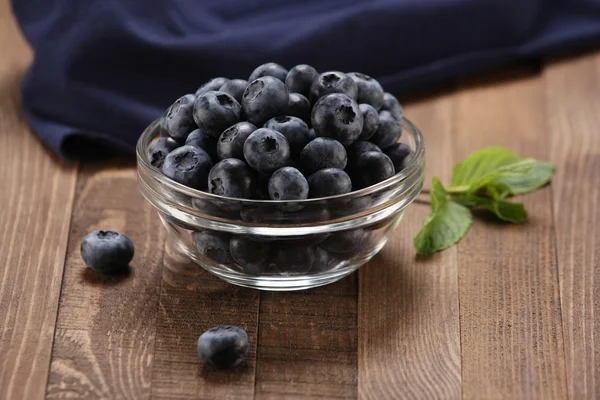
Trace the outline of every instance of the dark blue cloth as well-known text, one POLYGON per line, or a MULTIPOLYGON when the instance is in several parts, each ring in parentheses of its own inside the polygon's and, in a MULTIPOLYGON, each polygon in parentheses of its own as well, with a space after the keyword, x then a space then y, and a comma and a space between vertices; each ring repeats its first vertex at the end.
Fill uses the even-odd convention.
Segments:
POLYGON ((378 78, 386 90, 397 93, 519 59, 543 56, 553 52, 600 44, 600 0, 279 0, 145 0, 141 1, 123 0, 14 0, 13 8, 24 33, 35 50, 35 59, 23 82, 22 91, 23 110, 34 131, 56 151, 69 158, 81 158, 91 154, 103 155, 113 148, 132 153, 139 133, 176 98, 195 89, 209 78, 218 76, 247 78, 255 66, 268 61, 275 61, 289 68, 298 63, 310 63, 320 70, 360 71, 378 78))

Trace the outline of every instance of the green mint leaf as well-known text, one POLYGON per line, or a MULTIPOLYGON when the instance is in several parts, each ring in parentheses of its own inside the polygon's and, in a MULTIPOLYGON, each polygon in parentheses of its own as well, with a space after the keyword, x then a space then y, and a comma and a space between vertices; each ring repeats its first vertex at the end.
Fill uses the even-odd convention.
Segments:
POLYGON ((498 190, 508 190, 509 195, 516 195, 525 194, 536 190, 548 184, 551 180, 555 170, 555 166, 552 162, 536 161, 533 167, 525 174, 520 176, 499 178, 494 184, 498 190))
POLYGON ((476 207, 478 206, 487 209, 500 219, 507 222, 514 223, 521 223, 526 221, 528 217, 527 211, 522 203, 513 202, 505 198, 495 196, 493 198, 471 195, 466 195, 455 198, 455 201, 468 207, 476 207))
POLYGON ((501 167, 512 164, 521 160, 519 156, 509 149, 501 147, 490 147, 473 153, 464 160, 454 166, 451 187, 461 187, 465 186, 469 187, 474 184, 476 184, 495 172, 501 167))
POLYGON ((431 198, 432 210, 421 230, 413 241, 418 254, 430 254, 447 248, 458 242, 465 235, 472 223, 472 215, 469 209, 463 205, 451 200, 446 197, 446 191, 440 181, 436 176, 432 181, 431 198))
POLYGON ((510 194, 511 190, 509 186, 502 180, 507 179, 518 179, 528 174, 535 165, 536 160, 530 158, 526 158, 507 165, 501 166, 478 182, 473 184, 467 189, 467 193, 475 193, 490 186, 495 186, 498 181, 498 186, 497 190, 506 195, 510 194))

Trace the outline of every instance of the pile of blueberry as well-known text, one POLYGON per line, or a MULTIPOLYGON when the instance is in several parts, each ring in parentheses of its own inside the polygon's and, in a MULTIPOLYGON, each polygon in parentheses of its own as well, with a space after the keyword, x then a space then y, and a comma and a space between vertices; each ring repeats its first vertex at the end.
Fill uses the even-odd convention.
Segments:
POLYGON ((160 125, 164 135, 150 146, 147 156, 150 163, 168 177, 186 186, 222 196, 245 199, 297 200, 339 195, 370 186, 389 178, 404 167, 410 155, 410 147, 398 142, 402 132, 403 109, 393 95, 384 92, 377 80, 360 73, 325 72, 320 74, 310 65, 298 65, 289 70, 275 63, 266 63, 255 69, 247 80, 215 78, 201 86, 194 94, 186 94, 172 104, 161 119, 160 125))

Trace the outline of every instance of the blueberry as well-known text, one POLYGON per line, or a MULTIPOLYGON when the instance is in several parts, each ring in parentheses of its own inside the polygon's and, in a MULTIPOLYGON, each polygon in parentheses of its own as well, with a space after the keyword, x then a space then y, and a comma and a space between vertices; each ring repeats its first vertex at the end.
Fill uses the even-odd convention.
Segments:
POLYGON ((352 215, 368 210, 371 206, 372 200, 370 195, 363 195, 365 196, 355 197, 348 201, 341 202, 336 205, 331 207, 332 211, 332 217, 337 218, 346 217, 352 215))
POLYGON ((161 121, 161 125, 168 134, 176 140, 180 141, 185 139, 190 132, 196 128, 193 116, 194 103, 196 98, 194 95, 188 94, 176 100, 169 108, 161 121))
POLYGON ((292 154, 284 166, 288 167, 292 167, 302 172, 301 164, 299 158, 299 156, 294 156, 292 154))
POLYGON ((248 223, 261 224, 281 224, 283 220, 285 213, 281 210, 262 207, 255 207, 251 208, 243 208, 240 212, 240 216, 243 221, 248 223))
POLYGON ((374 135, 369 140, 377 145, 383 150, 397 143, 402 133, 402 127, 400 122, 388 111, 381 111, 379 114, 379 125, 374 135))
POLYGON ((84 238, 80 249, 82 258, 87 266, 94 270, 106 273, 111 273, 126 270, 134 255, 134 247, 132 242, 127 236, 115 231, 109 230, 98 230, 90 233, 84 238))
POLYGON ((300 64, 292 68, 288 73, 285 79, 285 83, 290 91, 299 93, 305 96, 310 96, 310 90, 314 80, 318 77, 318 72, 311 66, 304 64, 300 64))
POLYGON ((254 174, 244 161, 234 158, 229 158, 221 161, 214 165, 210 171, 208 177, 208 191, 213 194, 227 197, 247 199, 251 198, 255 188, 254 174))
MULTIPOLYGON (((297 223, 318 222, 326 221, 330 219, 331 214, 328 208, 324 205, 320 205, 316 204, 318 205, 313 206, 308 210, 304 210, 300 219, 299 217, 297 223)), ((293 221, 293 219, 288 215, 289 220, 293 221)), ((309 196, 310 194, 310 183, 309 185, 309 196)))
POLYGON ((312 269, 309 271, 313 274, 319 273, 328 271, 330 267, 330 262, 331 258, 328 252, 320 247, 316 247, 314 250, 315 254, 315 258, 312 269))
POLYGON ((283 243, 291 244, 299 246, 312 247, 316 246, 321 243, 331 235, 326 233, 324 234, 314 234, 297 238, 289 239, 284 240, 283 243))
POLYGON ((386 149, 384 153, 390 158, 394 166, 395 172, 399 172, 404 169, 406 165, 410 158, 411 153, 411 149, 407 145, 403 143, 396 143, 386 149))
POLYGON ((330 210, 324 205, 315 205, 307 208, 297 203, 296 204, 286 205, 283 210, 282 218, 284 219, 286 224, 300 224, 325 221, 330 219, 330 210))
POLYGON ((347 193, 352 190, 352 182, 347 173, 342 170, 334 168, 325 168, 327 169, 322 169, 313 174, 308 178, 309 188, 309 197, 314 198, 332 196, 347 193))
POLYGON ((232 96, 226 93, 217 91, 209 91, 197 97, 194 106, 193 118, 197 125, 204 130, 211 136, 217 137, 226 129, 239 121, 241 113, 241 106, 232 96))
POLYGON ((318 246, 331 253, 342 254, 361 251, 365 242, 365 230, 361 228, 356 229, 347 230, 334 233, 318 246))
POLYGON ((284 275, 301 274, 306 273, 311 269, 315 261, 315 251, 314 247, 309 247, 291 244, 278 243, 272 247, 274 247, 274 254, 269 263, 269 270, 284 275))
POLYGON ((275 171, 269 180, 268 187, 270 198, 274 200, 299 200, 308 198, 309 187, 306 178, 296 168, 290 167, 284 167, 275 171))
POLYGON ((216 199, 192 198, 191 203, 192 207, 197 210, 204 214, 212 217, 216 217, 226 219, 239 219, 239 213, 226 210, 223 206, 223 202, 216 199))
POLYGON ((382 150, 375 144, 371 142, 359 140, 348 147, 346 149, 348 155, 348 159, 347 170, 352 171, 356 170, 356 164, 359 157, 364 153, 371 151, 382 152, 382 150))
POLYGON ((314 129, 312 128, 310 129, 309 130, 309 137, 310 141, 314 140, 317 136, 317 135, 314 129))
POLYGON ((403 109, 396 97, 391 94, 386 92, 383 99, 383 105, 379 111, 389 111, 392 115, 396 119, 401 122, 403 118, 403 109))
POLYGON ((151 144, 147 152, 147 158, 151 165, 157 168, 161 169, 163 164, 166 156, 170 152, 176 148, 179 147, 178 143, 169 137, 162 137, 156 141, 151 144))
POLYGON ((349 145, 356 141, 360 135, 363 127, 363 118, 357 103, 349 97, 343 94, 330 94, 323 97, 314 105, 311 116, 312 126, 319 137, 330 137, 337 140, 345 146, 349 145))
POLYGON ((350 146, 346 148, 349 159, 357 160, 359 156, 366 152, 371 151, 382 152, 382 150, 375 144, 371 142, 359 140, 350 146))
POLYGON ((190 133, 185 142, 186 145, 198 147, 202 149, 208 153, 213 161, 215 161, 218 159, 216 151, 216 146, 217 142, 216 138, 208 134, 205 130, 201 129, 196 129, 190 133))
POLYGON ((356 170, 354 173, 354 180, 358 185, 360 187, 367 187, 383 181, 387 179, 395 174, 394 166, 390 158, 386 154, 379 152, 374 151, 363 153, 358 159, 356 165, 356 170))
POLYGON ((270 76, 279 79, 282 83, 285 82, 288 72, 289 71, 282 66, 273 62, 263 64, 256 68, 251 74, 248 80, 251 82, 261 77, 270 76))
POLYGON ((328 94, 337 93, 345 94, 354 100, 357 100, 358 90, 357 86, 352 78, 341 72, 335 71, 331 71, 320 74, 313 82, 310 91, 310 100, 312 104, 316 103, 318 99, 328 94))
POLYGON ((301 94, 297 93, 289 93, 289 101, 287 110, 286 114, 297 117, 308 123, 310 121, 311 105, 307 98, 301 94))
POLYGON ((290 156, 290 148, 287 140, 284 135, 271 129, 261 128, 253 132, 247 139, 244 145, 243 151, 245 159, 251 167, 260 172, 271 172, 285 165, 290 156))
POLYGON ((216 77, 218 78, 214 78, 200 86, 197 90, 195 94, 197 96, 199 96, 210 91, 218 91, 223 85, 229 81, 229 79, 228 78, 220 77, 216 77))
POLYGON ((307 145, 310 140, 307 124, 299 118, 290 116, 279 116, 268 120, 264 126, 266 128, 272 129, 279 132, 285 136, 289 144, 291 154, 295 155, 299 155, 303 148, 307 145))
POLYGON ((248 355, 249 341, 248 335, 244 329, 234 326, 217 326, 206 331, 198 338, 197 345, 197 353, 202 362, 208 365, 220 368, 229 368, 234 367, 242 363, 248 355))
POLYGON ((246 273, 259 273, 265 270, 270 252, 270 243, 256 241, 246 237, 233 237, 230 241, 230 253, 234 261, 243 268, 246 273))
POLYGON ((265 76, 252 81, 245 90, 242 99, 242 105, 244 113, 248 121, 258 126, 263 124, 271 118, 284 114, 288 107, 289 99, 289 94, 287 88, 279 79, 269 76, 265 76))
POLYGON ((375 110, 379 110, 383 106, 384 100, 384 92, 381 86, 377 80, 365 74, 355 72, 346 74, 356 83, 358 90, 357 102, 371 105, 375 110))
POLYGON ((229 238, 227 234, 221 232, 211 231, 199 231, 192 233, 192 238, 195 245, 200 254, 216 262, 223 264, 231 264, 232 260, 229 249, 229 238))
POLYGON ((228 81, 219 88, 213 90, 217 90, 226 93, 230 95, 237 101, 241 103, 243 93, 245 89, 248 85, 248 81, 240 79, 233 79, 228 81))
POLYGON ((206 185, 208 174, 213 165, 212 161, 207 152, 200 148, 186 145, 176 149, 169 153, 165 159, 162 169, 163 174, 181 184, 197 189, 205 189, 206 185))
POLYGON ((270 178, 272 174, 271 172, 258 172, 256 175, 256 183, 257 181, 256 188, 254 198, 262 200, 269 200, 270 198, 268 191, 268 183, 270 178))
POLYGON ((257 129, 254 125, 248 122, 240 122, 224 130, 218 140, 216 145, 216 149, 219 159, 232 158, 244 159, 243 150, 244 144, 249 135, 257 129))
POLYGON ((379 115, 377 111, 371 105, 367 104, 359 104, 359 109, 363 117, 363 126, 362 131, 359 137, 359 140, 369 140, 375 133, 378 127, 379 123, 379 115))
POLYGON ((311 174, 321 169, 328 168, 332 168, 345 169, 347 162, 347 154, 343 145, 339 142, 333 139, 324 137, 318 137, 305 146, 300 155, 300 160, 304 170, 306 173, 311 174))

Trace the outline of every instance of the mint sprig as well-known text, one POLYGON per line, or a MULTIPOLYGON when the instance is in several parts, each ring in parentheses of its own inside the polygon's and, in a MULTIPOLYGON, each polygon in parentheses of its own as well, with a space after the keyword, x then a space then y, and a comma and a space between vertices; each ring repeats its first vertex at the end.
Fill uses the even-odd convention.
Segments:
POLYGON ((511 201, 509 197, 535 191, 550 182, 555 169, 554 164, 529 158, 522 158, 509 149, 501 147, 491 147, 475 152, 454 167, 451 185, 445 188, 438 177, 433 177, 431 192, 431 211, 423 227, 413 241, 418 254, 430 254, 447 248, 458 242, 467 232, 473 221, 472 209, 486 209, 501 220, 511 223, 521 223, 527 220, 527 213, 523 204, 511 201))

